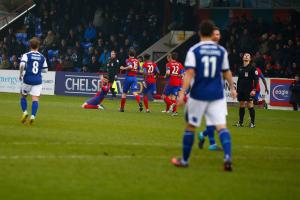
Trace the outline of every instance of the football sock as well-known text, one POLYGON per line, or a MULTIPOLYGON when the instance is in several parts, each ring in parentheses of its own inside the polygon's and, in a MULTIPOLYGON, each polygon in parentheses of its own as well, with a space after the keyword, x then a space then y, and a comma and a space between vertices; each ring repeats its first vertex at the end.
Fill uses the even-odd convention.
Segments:
POLYGON ((21 107, 23 112, 25 112, 27 109, 27 99, 24 97, 22 97, 20 101, 21 107))
POLYGON ((146 109, 148 109, 148 96, 146 94, 143 98, 144 104, 146 109))
POLYGON ((207 126, 205 131, 203 133, 204 136, 208 136, 209 141, 210 145, 214 145, 215 143, 214 135, 215 127, 216 126, 207 126))
POLYGON ((83 107, 86 109, 98 109, 98 105, 95 105, 87 104, 83 107))
POLYGON ((172 100, 172 103, 176 105, 173 107, 173 112, 177 112, 177 104, 176 106, 177 101, 176 100, 172 100))
POLYGON ((164 102, 165 100, 166 106, 166 111, 168 111, 170 106, 172 103, 172 102, 169 97, 165 97, 164 102))
POLYGON ((224 152, 224 159, 227 160, 231 160, 231 139, 230 134, 228 129, 224 128, 219 131, 219 138, 221 142, 224 152))
POLYGON ((244 107, 240 107, 239 110, 239 123, 242 124, 243 124, 244 117, 245 113, 245 108, 244 107))
POLYGON ((251 120, 251 123, 254 124, 255 120, 255 111, 253 106, 252 108, 247 109, 249 110, 249 112, 251 120))
POLYGON ((191 152, 194 140, 194 132, 186 130, 184 133, 183 140, 183 161, 187 163, 191 152))
POLYGON ((32 115, 35 116, 36 116, 36 115, 38 108, 38 101, 32 101, 32 115))
POLYGON ((138 104, 139 102, 140 104, 140 95, 136 95, 135 97, 138 104))
POLYGON ((126 98, 121 98, 121 108, 124 109, 126 101, 126 98))

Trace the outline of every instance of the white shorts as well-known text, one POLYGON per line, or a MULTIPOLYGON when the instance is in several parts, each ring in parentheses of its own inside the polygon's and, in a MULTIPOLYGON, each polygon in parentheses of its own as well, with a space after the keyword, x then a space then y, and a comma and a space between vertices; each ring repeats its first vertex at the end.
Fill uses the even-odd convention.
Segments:
POLYGON ((203 115, 205 116, 206 120, 206 125, 225 125, 226 123, 227 107, 226 98, 225 100, 223 99, 211 101, 206 101, 196 100, 192 98, 189 98, 185 108, 186 122, 196 127, 199 127, 201 123, 203 115))
POLYGON ((23 95, 27 95, 29 94, 33 96, 40 96, 42 89, 42 84, 36 85, 30 85, 23 83, 22 82, 21 89, 21 94, 23 95))

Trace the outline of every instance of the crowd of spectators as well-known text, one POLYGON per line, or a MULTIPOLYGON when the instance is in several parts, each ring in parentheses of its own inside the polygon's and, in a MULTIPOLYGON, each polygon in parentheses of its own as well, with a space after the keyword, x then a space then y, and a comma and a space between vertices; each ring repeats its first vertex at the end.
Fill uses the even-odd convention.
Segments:
POLYGON ((290 17, 289 19, 283 20, 278 19, 270 23, 268 23, 261 19, 248 19, 245 17, 235 17, 232 21, 222 32, 222 37, 221 44, 226 47, 229 53, 229 60, 231 68, 234 74, 239 66, 241 66, 242 59, 241 59, 243 52, 249 52, 252 56, 252 63, 255 67, 259 67, 267 77, 294 77, 295 75, 300 73, 300 30, 296 20, 290 17))
POLYGON ((50 70, 65 71, 100 72, 106 70, 106 63, 110 55, 110 50, 116 50, 121 63, 125 61, 128 49, 132 47, 139 53, 146 49, 150 45, 161 37, 161 16, 163 7, 157 5, 158 0, 134 0, 130 1, 110 0, 112 1, 100 0, 96 1, 90 0, 73 1, 71 0, 62 1, 56 0, 42 0, 37 2, 37 7, 25 17, 24 21, 26 33, 18 33, 10 27, 8 33, 2 38, 0 38, 0 69, 8 68, 13 69, 17 69, 19 60, 22 54, 28 50, 28 40, 33 36, 37 36, 41 38, 41 46, 40 50, 47 58, 50 70))
MULTIPOLYGON (((42 43, 40 51, 47 57, 49 70, 62 71, 103 72, 107 70, 106 66, 111 50, 115 50, 122 65, 127 57, 127 50, 132 47, 136 49, 137 53, 141 52, 161 37, 163 6, 157 6, 160 0, 135 0, 129 1, 113 0, 109 1, 103 0, 94 1, 90 0, 75 1, 69 0, 64 1, 54 0, 40 0, 35 10, 27 15, 24 20, 26 34, 18 33, 10 27, 4 37, 0 39, 0 69, 18 69, 20 55, 28 50, 28 39, 33 36, 40 36, 42 43)), ((222 32, 221 44, 226 47, 229 53, 230 66, 234 74, 241 63, 241 53, 248 52, 252 54, 253 65, 260 68, 267 77, 293 77, 300 72, 300 36, 298 20, 292 17, 286 20, 278 19, 269 24, 262 19, 249 19, 245 17, 234 17, 231 22, 222 32)), ((169 1, 173 5, 175 1, 169 1)))

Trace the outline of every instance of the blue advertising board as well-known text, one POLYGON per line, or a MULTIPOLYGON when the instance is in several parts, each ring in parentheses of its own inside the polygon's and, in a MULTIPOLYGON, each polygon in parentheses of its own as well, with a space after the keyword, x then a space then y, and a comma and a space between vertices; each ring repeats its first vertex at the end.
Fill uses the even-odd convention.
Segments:
MULTIPOLYGON (((56 72, 55 87, 55 94, 57 95, 76 96, 93 96, 99 89, 99 84, 100 78, 98 77, 102 74, 89 73, 67 72, 56 72)), ((125 78, 125 76, 123 75, 119 75, 116 80, 114 84, 117 94, 117 96, 121 96, 123 89, 122 91, 123 82, 125 78)), ((143 79, 142 75, 137 77, 138 81, 138 87, 139 91, 137 92, 141 93, 143 88, 143 84, 142 83, 143 79)), ((131 90, 128 94, 129 97, 133 97, 131 90)), ((110 93, 107 95, 111 95, 110 93)))

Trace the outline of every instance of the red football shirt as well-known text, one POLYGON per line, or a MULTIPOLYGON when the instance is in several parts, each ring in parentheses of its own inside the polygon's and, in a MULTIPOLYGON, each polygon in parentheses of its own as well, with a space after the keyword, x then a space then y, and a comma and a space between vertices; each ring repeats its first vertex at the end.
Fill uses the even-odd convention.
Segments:
POLYGON ((127 72, 127 76, 136 76, 138 72, 139 68, 139 63, 138 59, 130 57, 130 59, 129 57, 126 61, 126 66, 131 66, 131 70, 130 68, 127 72))
POLYGON ((183 65, 179 62, 175 61, 169 61, 166 66, 167 70, 170 70, 170 74, 169 83, 170 86, 179 86, 181 85, 182 77, 183 72, 184 74, 184 69, 183 65))
POLYGON ((155 75, 156 74, 159 72, 158 69, 157 64, 153 62, 149 61, 146 61, 143 65, 144 72, 146 75, 146 82, 149 83, 154 83, 156 82, 155 75))

